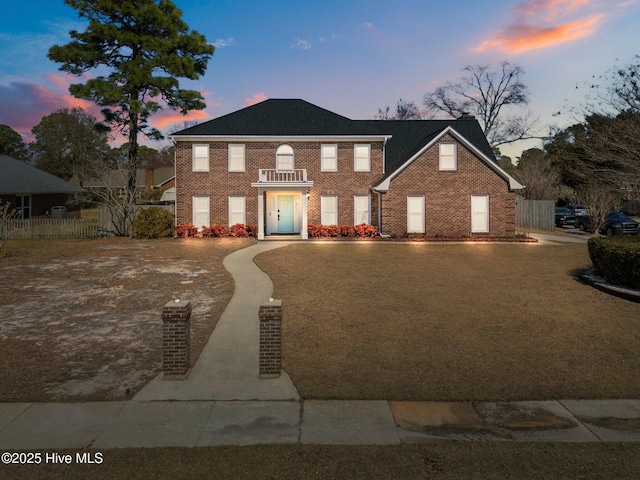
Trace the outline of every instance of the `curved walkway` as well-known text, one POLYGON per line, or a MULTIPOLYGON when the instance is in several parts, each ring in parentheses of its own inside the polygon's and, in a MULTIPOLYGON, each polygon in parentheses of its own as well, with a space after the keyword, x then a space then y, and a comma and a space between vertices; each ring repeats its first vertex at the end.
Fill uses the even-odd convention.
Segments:
POLYGON ((162 373, 141 390, 133 399, 141 401, 158 400, 298 400, 299 395, 289 377, 284 371, 279 379, 259 379, 259 325, 258 312, 261 301, 272 296, 273 285, 269 277, 254 264, 253 259, 259 253, 288 245, 288 242, 261 242, 244 249, 239 250, 225 257, 223 264, 233 277, 235 284, 235 290, 233 296, 218 322, 207 343, 186 380, 176 381, 162 381, 162 373))

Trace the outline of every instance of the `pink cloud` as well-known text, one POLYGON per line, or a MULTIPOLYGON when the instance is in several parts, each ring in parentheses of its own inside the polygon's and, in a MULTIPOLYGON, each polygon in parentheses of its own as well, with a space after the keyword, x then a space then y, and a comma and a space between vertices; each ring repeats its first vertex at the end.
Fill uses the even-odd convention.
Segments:
POLYGON ((494 48, 516 54, 536 49, 547 48, 573 40, 594 34, 602 20, 607 17, 608 13, 592 13, 596 7, 603 8, 592 0, 525 0, 514 7, 514 19, 511 23, 499 30, 490 38, 480 43, 474 50, 479 51, 494 48))
POLYGON ((363 25, 365 27, 371 29, 373 28, 373 24, 370 22, 364 22, 363 25))
POLYGON ((156 128, 163 129, 172 124, 193 121, 203 121, 209 119, 210 117, 207 113, 201 110, 197 110, 191 111, 184 115, 177 111, 166 109, 157 113, 151 118, 152 122, 156 128))
POLYGON ((245 106, 251 106, 266 100, 267 99, 266 95, 262 92, 259 92, 250 97, 245 98, 243 102, 245 106))

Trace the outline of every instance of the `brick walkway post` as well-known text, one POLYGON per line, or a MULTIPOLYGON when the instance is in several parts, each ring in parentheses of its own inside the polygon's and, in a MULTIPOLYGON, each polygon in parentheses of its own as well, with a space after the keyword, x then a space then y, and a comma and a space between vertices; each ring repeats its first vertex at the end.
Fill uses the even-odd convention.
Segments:
POLYGON ((262 302, 259 309, 260 331, 259 362, 259 377, 263 379, 274 378, 279 378, 281 374, 282 340, 281 328, 282 322, 282 301, 271 299, 262 302))
POLYGON ((163 380, 178 380, 185 379, 190 367, 190 318, 192 309, 189 301, 174 300, 169 302, 163 307, 162 316, 163 323, 162 334, 163 356, 163 380))

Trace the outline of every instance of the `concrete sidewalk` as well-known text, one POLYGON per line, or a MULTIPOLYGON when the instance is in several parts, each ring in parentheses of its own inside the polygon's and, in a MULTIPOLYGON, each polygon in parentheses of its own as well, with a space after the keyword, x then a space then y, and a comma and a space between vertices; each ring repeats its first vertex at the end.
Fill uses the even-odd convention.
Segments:
POLYGON ((229 445, 276 444, 390 445, 450 441, 575 442, 640 442, 640 400, 608 400, 604 401, 574 400, 527 402, 438 403, 433 402, 341 401, 310 400, 306 401, 227 401, 149 402, 143 401, 58 404, 16 403, 0 404, 0 449, 23 450, 76 448, 183 447, 229 445))

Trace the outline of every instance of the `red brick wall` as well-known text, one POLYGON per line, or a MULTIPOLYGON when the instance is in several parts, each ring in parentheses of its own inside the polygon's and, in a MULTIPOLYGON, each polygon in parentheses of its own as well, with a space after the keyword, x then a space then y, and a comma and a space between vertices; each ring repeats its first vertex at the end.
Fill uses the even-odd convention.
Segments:
MULTIPOLYGON (((228 143, 210 143, 210 172, 192 172, 192 150, 191 143, 181 142, 177 145, 176 189, 177 193, 177 223, 192 222, 192 195, 210 195, 211 223, 228 225, 228 195, 246 195, 246 223, 258 224, 258 188, 251 187, 251 183, 258 181, 259 168, 275 168, 277 147, 283 142, 245 143, 245 172, 228 172, 228 143)), ((338 194, 338 209, 339 223, 353 225, 354 217, 354 195, 371 195, 371 223, 377 226, 377 196, 370 191, 370 187, 383 176, 383 143, 379 142, 371 144, 371 172, 354 172, 354 142, 338 143, 338 172, 321 172, 321 142, 288 142, 294 149, 294 169, 307 169, 307 179, 315 182, 309 193, 308 222, 316 224, 320 223, 321 216, 320 203, 321 195, 338 194)))
MULTIPOLYGON (((515 236, 515 193, 509 192, 507 181, 498 176, 491 168, 462 145, 457 143, 457 171, 439 171, 439 147, 435 145, 423 154, 390 182, 390 187, 387 193, 383 195, 382 206, 382 233, 397 236, 407 235, 407 195, 425 195, 425 237, 475 237, 479 236, 506 237, 515 236), (471 233, 471 194, 489 194, 489 233, 471 233)), ((455 141, 450 136, 444 136, 441 141, 455 141)))

